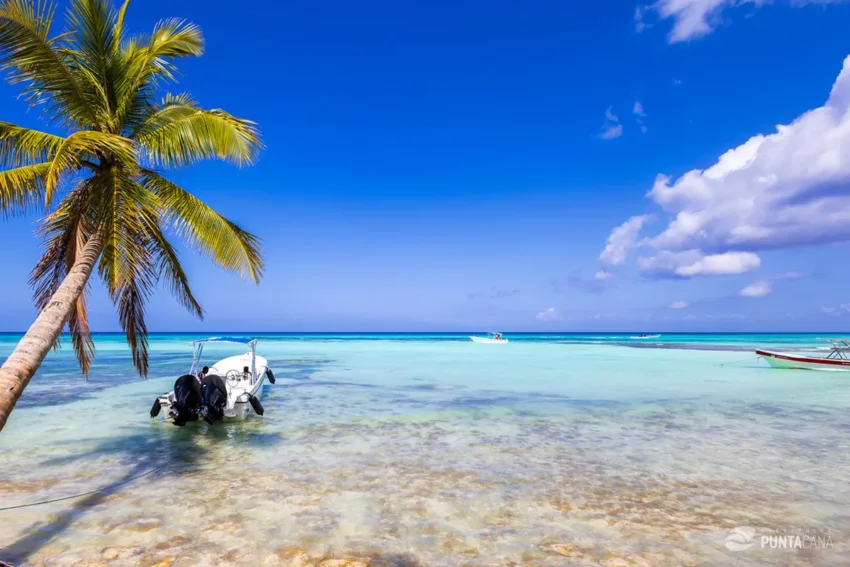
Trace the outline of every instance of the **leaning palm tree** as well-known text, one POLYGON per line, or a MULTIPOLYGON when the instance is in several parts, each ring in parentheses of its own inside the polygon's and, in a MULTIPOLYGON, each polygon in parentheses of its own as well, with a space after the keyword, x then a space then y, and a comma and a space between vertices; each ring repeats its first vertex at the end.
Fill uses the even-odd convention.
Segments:
POLYGON ((41 312, 0 370, 0 431, 22 393, 67 324, 80 367, 87 376, 95 350, 86 315, 87 286, 95 267, 116 308, 139 374, 145 376, 148 370, 146 303, 157 284, 164 280, 177 300, 194 315, 203 317, 169 237, 176 235, 226 269, 258 283, 264 265, 256 238, 162 175, 165 170, 216 158, 240 165, 253 164, 261 147, 255 124, 219 110, 203 110, 186 94, 165 94, 158 91, 175 78, 175 59, 201 55, 204 41, 198 27, 180 20, 162 20, 150 35, 129 37, 124 29, 128 0, 116 10, 109 0, 70 0, 65 33, 51 35, 56 6, 42 0, 0 0, 0 67, 11 83, 20 85, 28 103, 42 108, 42 115, 56 135, 0 122, 0 212, 11 214, 40 209, 45 214, 39 230, 44 241, 44 253, 31 274, 35 302, 41 312))

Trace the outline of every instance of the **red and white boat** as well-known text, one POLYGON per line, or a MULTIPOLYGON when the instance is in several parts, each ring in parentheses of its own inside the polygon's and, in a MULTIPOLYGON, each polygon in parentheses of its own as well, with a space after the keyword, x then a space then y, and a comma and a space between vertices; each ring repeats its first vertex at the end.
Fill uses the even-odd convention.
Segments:
POLYGON ((850 372, 850 340, 827 340, 832 346, 825 357, 809 356, 800 354, 784 353, 765 350, 756 350, 756 355, 762 358, 773 368, 836 371, 850 372))

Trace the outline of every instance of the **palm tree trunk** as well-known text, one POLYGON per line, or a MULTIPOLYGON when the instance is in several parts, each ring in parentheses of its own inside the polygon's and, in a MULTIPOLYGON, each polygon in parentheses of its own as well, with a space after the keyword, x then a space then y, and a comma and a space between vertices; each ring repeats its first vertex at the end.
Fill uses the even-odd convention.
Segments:
POLYGON ((50 300, 0 369, 0 430, 1 432, 22 393, 50 350, 52 349, 64 327, 77 300, 83 292, 104 244, 101 235, 96 234, 87 241, 75 263, 50 300))

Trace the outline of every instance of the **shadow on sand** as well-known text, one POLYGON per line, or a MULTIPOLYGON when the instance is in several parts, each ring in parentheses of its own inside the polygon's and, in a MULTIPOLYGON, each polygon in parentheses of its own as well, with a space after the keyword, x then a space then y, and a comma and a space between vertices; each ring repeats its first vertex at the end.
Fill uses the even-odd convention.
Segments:
MULTIPOLYGON (((103 503, 108 498, 125 490, 131 490, 135 482, 146 482, 165 476, 185 475, 200 471, 210 459, 212 451, 221 446, 235 443, 253 445, 276 443, 281 439, 279 435, 266 433, 260 428, 241 423, 221 423, 211 426, 194 422, 183 429, 159 423, 144 433, 113 438, 86 452, 65 457, 50 459, 41 466, 79 462, 82 466, 89 460, 105 456, 113 456, 129 467, 119 479, 104 483, 93 493, 80 498, 67 500, 57 505, 65 507, 61 512, 50 514, 50 521, 38 521, 24 530, 25 536, 0 550, 0 559, 16 564, 26 561, 50 541, 67 530, 88 511, 103 503)), ((0 511, 0 525, 4 514, 15 514, 17 510, 0 511)), ((51 500, 47 495, 43 500, 51 500)))

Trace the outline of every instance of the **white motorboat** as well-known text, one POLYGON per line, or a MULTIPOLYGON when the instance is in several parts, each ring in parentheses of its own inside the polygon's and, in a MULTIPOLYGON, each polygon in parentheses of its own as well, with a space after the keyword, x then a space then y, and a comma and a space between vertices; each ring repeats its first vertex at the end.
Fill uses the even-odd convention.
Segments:
POLYGON ((836 371, 850 372, 850 339, 838 339, 834 340, 826 339, 832 346, 828 349, 829 353, 824 357, 818 356, 806 356, 794 353, 784 353, 760 349, 756 350, 756 355, 762 358, 773 368, 836 371))
POLYGON ((501 333, 493 332, 487 334, 487 337, 471 336, 469 337, 473 342, 483 344, 507 344, 509 341, 505 337, 504 339, 501 333))
POLYGON ((164 409, 165 419, 183 427, 187 421, 196 421, 200 418, 211 424, 223 419, 232 420, 243 420, 254 414, 263 415, 264 410, 260 402, 264 382, 266 378, 274 385, 275 379, 266 359, 256 354, 257 339, 239 337, 218 337, 191 342, 194 352, 192 365, 188 373, 177 379, 174 390, 158 397, 151 410, 151 417, 155 417, 164 409), (236 344, 250 347, 249 352, 225 358, 208 367, 202 366, 201 359, 205 345, 212 343, 236 344))
POLYGON ((651 335, 647 334, 641 334, 643 335, 631 336, 630 339, 644 340, 649 339, 655 339, 660 338, 660 334, 651 335))

